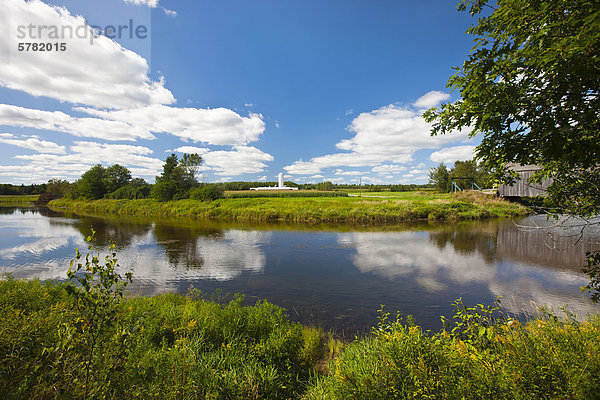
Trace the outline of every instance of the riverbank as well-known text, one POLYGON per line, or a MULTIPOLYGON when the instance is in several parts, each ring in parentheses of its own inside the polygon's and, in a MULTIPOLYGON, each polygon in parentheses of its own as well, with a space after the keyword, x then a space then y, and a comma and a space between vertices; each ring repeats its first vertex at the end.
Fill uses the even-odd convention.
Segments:
POLYGON ((38 199, 39 195, 0 195, 0 206, 9 207, 18 206, 33 205, 38 199))
POLYGON ((509 319, 492 321, 490 307, 465 308, 460 304, 450 327, 437 333, 425 332, 410 320, 397 320, 382 312, 380 324, 366 337, 342 343, 317 328, 309 328, 290 322, 281 308, 266 302, 243 307, 241 298, 225 301, 212 301, 193 291, 186 295, 166 294, 149 297, 126 297, 110 312, 96 313, 94 331, 88 332, 92 304, 80 303, 65 284, 5 279, 0 282, 0 373, 0 398, 82 398, 87 389, 89 397, 162 399, 166 398, 269 399, 492 398, 555 398, 594 399, 600 391, 600 315, 591 316, 584 323, 543 314, 524 324, 509 319), (90 340, 96 332, 94 352, 90 352, 90 340))
POLYGON ((92 214, 140 216, 186 216, 198 218, 241 221, 275 221, 313 223, 351 223, 366 224, 424 220, 470 220, 497 217, 511 217, 528 214, 527 208, 492 196, 478 193, 441 194, 421 192, 410 192, 393 198, 338 197, 330 198, 227 198, 208 202, 189 200, 162 202, 153 199, 133 200, 108 200, 84 201, 61 199, 50 201, 49 206, 54 209, 65 209, 92 214))

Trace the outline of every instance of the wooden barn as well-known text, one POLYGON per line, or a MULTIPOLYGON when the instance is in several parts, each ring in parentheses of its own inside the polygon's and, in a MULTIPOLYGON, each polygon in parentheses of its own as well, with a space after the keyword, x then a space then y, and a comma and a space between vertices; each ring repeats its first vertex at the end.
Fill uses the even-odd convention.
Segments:
POLYGON ((530 165, 510 164, 509 169, 518 173, 519 177, 513 185, 500 185, 498 188, 498 195, 504 197, 527 197, 546 196, 546 191, 552 180, 544 180, 540 183, 533 183, 529 182, 529 178, 540 168, 536 165, 530 165))

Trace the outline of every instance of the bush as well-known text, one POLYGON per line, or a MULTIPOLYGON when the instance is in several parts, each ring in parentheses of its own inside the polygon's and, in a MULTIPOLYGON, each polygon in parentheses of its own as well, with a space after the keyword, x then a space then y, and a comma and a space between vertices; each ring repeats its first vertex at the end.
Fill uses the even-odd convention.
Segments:
POLYGON ((153 185, 150 192, 151 197, 160 201, 168 201, 173 200, 173 198, 177 192, 178 189, 176 184, 169 181, 163 182, 158 182, 153 185))
POLYGON ((316 190, 325 191, 331 191, 334 189, 334 185, 332 182, 328 181, 326 182, 322 182, 315 185, 316 190))
POLYGON ((207 201, 211 201, 219 199, 224 197, 224 191, 222 187, 218 185, 211 184, 203 187, 192 189, 190 192, 190 198, 196 200, 207 201))
POLYGON ((128 184, 107 195, 104 197, 111 199, 144 199, 149 197, 151 190, 152 186, 148 184, 139 185, 133 184, 128 184))
POLYGON ((52 200, 59 198, 60 197, 52 193, 46 192, 43 193, 41 193, 35 203, 39 205, 45 205, 52 200))

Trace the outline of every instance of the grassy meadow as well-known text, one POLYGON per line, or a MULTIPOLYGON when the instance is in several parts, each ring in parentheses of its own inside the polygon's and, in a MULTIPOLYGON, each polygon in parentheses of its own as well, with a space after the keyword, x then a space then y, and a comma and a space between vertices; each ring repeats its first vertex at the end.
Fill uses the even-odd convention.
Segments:
POLYGON ((284 198, 270 197, 248 198, 227 198, 211 201, 183 200, 164 202, 150 199, 136 200, 109 200, 83 201, 63 199, 54 200, 49 203, 51 208, 72 210, 78 212, 94 214, 156 216, 187 216, 201 218, 241 221, 328 223, 377 224, 417 220, 469 220, 494 217, 509 217, 527 214, 528 210, 524 207, 492 196, 475 192, 466 192, 455 194, 440 194, 433 192, 395 192, 392 198, 364 197, 298 197, 284 198))
POLYGON ((17 206, 32 205, 38 199, 39 195, 0 195, 0 206, 17 206))
POLYGON ((186 295, 166 294, 149 297, 126 297, 117 301, 115 309, 90 319, 91 308, 82 307, 66 283, 14 280, 6 278, 0 281, 0 399, 77 399, 81 398, 130 399, 455 399, 594 399, 600 391, 600 315, 593 316, 584 322, 543 314, 523 323, 508 319, 492 319, 489 307, 460 307, 448 327, 435 333, 425 332, 410 320, 393 319, 382 312, 379 325, 367 336, 343 343, 321 330, 289 322, 284 310, 267 302, 244 306, 240 297, 227 302, 212 301, 193 291, 186 295))
POLYGON ((224 198, 275 198, 282 197, 280 198, 303 197, 347 197, 348 193, 341 191, 328 191, 306 190, 281 190, 265 191, 243 190, 232 190, 224 192, 224 198))

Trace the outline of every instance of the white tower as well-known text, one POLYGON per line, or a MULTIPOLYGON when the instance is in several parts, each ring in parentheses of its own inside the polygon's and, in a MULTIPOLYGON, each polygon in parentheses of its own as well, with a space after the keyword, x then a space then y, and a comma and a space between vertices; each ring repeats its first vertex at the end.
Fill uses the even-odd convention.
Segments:
POLYGON ((279 188, 283 188, 284 186, 284 175, 281 171, 278 176, 278 186, 279 188))

